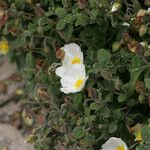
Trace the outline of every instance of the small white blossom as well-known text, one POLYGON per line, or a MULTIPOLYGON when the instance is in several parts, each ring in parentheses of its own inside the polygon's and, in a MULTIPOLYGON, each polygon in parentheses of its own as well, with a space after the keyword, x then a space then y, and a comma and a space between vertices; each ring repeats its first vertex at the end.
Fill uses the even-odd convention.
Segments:
POLYGON ((73 43, 70 43, 72 44, 68 44, 61 48, 59 48, 65 52, 64 60, 63 58, 62 62, 62 66, 57 68, 56 71, 56 75, 62 77, 67 67, 71 67, 72 65, 79 64, 83 64, 83 52, 82 54, 81 49, 77 44, 73 43))
POLYGON ((60 83, 61 81, 62 88, 60 90, 66 94, 73 93, 75 93, 81 91, 85 85, 85 83, 88 78, 88 76, 86 76, 85 67, 83 64, 77 64, 75 65, 74 65, 71 67, 66 68, 66 69, 62 77, 60 83))
POLYGON ((102 149, 100 150, 128 150, 126 143, 120 138, 112 137, 107 141, 106 142, 106 143, 102 145, 102 149))
POLYGON ((130 27, 130 24, 126 22, 125 22, 121 25, 124 26, 130 27))
POLYGON ((147 14, 149 14, 150 16, 150 6, 147 10, 147 14))
POLYGON ((120 3, 116 2, 112 5, 111 13, 113 13, 119 10, 120 6, 120 3))

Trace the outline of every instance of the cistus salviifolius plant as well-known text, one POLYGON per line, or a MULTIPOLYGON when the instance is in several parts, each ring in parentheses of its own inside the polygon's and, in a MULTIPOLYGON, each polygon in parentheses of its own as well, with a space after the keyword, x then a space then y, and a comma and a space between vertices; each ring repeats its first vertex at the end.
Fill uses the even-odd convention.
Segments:
POLYGON ((33 118, 35 124, 35 128, 32 134, 25 139, 26 142, 33 143, 36 150, 108 150, 150 150, 150 51, 150 0, 4 0, 0 0, 0 30, 1 34, 0 49, 0 53, 9 57, 11 61, 16 63, 25 81, 25 89, 28 94, 27 103, 24 110, 29 118, 33 118))

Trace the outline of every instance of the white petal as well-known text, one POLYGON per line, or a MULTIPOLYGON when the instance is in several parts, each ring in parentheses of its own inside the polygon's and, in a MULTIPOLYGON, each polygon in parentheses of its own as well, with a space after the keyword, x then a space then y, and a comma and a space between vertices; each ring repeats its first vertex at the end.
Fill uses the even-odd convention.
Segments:
POLYGON ((82 54, 81 49, 77 44, 73 43, 70 43, 72 44, 68 44, 61 48, 61 49, 65 51, 65 56, 62 62, 62 64, 66 66, 71 65, 72 61, 75 57, 78 57, 80 60, 82 64, 83 62, 83 52, 82 54))
POLYGON ((71 67, 67 67, 65 72, 64 75, 65 76, 69 76, 76 80, 76 79, 81 78, 85 78, 86 74, 85 70, 85 66, 82 64, 77 64, 73 65, 71 67))
POLYGON ((57 76, 62 77, 65 71, 65 67, 61 66, 61 67, 56 68, 55 72, 57 76))
POLYGON ((66 88, 60 88, 60 91, 66 94, 69 94, 71 92, 66 88))
POLYGON ((124 26, 130 27, 130 24, 126 22, 125 22, 121 25, 124 26))
POLYGON ((128 150, 126 143, 120 138, 113 137, 109 139, 106 143, 102 145, 102 150, 116 150, 117 147, 120 146, 124 145, 125 149, 126 150, 128 150))
POLYGON ((147 10, 147 14, 150 14, 150 6, 147 10))
POLYGON ((75 82, 75 80, 72 80, 74 79, 68 76, 64 76, 66 77, 62 77, 60 81, 62 86, 62 87, 67 88, 65 87, 72 89, 73 86, 75 82))

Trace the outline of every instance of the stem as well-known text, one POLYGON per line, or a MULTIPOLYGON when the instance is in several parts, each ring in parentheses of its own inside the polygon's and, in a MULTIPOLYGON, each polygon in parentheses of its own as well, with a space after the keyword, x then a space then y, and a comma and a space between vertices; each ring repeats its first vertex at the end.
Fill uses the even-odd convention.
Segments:
POLYGON ((130 146, 128 150, 132 150, 133 148, 139 144, 140 143, 134 143, 134 144, 130 146))

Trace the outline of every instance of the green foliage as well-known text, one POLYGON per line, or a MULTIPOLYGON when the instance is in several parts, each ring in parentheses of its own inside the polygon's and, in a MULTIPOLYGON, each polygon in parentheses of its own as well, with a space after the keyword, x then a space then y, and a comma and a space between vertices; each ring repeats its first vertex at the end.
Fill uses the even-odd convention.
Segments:
POLYGON ((25 88, 29 94, 28 101, 31 111, 37 115, 37 118, 33 117, 38 124, 33 136, 38 137, 34 144, 36 150, 62 149, 75 150, 97 150, 101 149, 101 145, 108 139, 113 136, 120 137, 133 149, 140 150, 150 150, 150 145, 149 141, 150 137, 150 132, 148 118, 150 118, 150 113, 149 109, 150 103, 150 59, 149 38, 150 34, 149 29, 141 37, 140 30, 142 25, 149 27, 149 14, 147 13, 138 18, 137 14, 139 9, 143 9, 147 10, 149 6, 147 0, 143 1, 135 0, 120 1, 121 7, 114 13, 111 12, 112 5, 110 0, 41 0, 6 0, 7 7, 5 7, 8 17, 8 19, 1 28, 1 35, 7 37, 10 47, 9 58, 16 63, 26 82, 25 88), (59 61, 55 56, 56 50, 68 43, 77 43, 82 49, 84 56, 84 62, 89 78, 85 87, 80 93, 65 95, 60 91, 60 79, 56 76, 55 71, 59 61), (143 141, 140 143, 134 143, 134 135, 131 135, 130 128, 138 123, 142 124, 142 133, 143 141), (121 25, 125 22, 129 23, 129 26, 121 25), (144 42, 145 46, 140 45, 140 42, 144 42), (41 120, 41 114, 43 117, 41 120))

